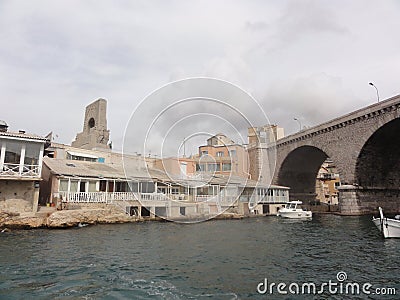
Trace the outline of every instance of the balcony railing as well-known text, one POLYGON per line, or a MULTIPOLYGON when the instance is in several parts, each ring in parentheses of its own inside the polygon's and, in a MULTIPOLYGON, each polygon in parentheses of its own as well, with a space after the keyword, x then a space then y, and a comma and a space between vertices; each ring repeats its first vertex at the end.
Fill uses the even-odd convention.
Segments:
POLYGON ((27 164, 22 165, 22 168, 20 168, 20 164, 18 164, 4 163, 2 169, 0 169, 0 176, 21 177, 40 177, 40 166, 38 165, 25 165, 27 164))
POLYGON ((59 196, 63 202, 74 203, 110 203, 114 201, 123 201, 138 200, 137 194, 132 192, 59 192, 59 196))
POLYGON ((140 193, 139 196, 139 200, 142 201, 168 201, 172 199, 168 197, 168 195, 161 193, 140 193))

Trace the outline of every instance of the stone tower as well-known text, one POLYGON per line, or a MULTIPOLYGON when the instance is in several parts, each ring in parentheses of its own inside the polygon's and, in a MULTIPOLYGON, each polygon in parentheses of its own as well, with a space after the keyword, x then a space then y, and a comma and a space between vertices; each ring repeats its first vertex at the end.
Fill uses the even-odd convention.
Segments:
POLYGON ((104 99, 98 99, 86 107, 84 123, 82 132, 77 134, 75 141, 73 141, 71 145, 74 147, 86 149, 109 149, 108 143, 109 139, 109 130, 107 130, 107 121, 106 117, 107 101, 104 99))

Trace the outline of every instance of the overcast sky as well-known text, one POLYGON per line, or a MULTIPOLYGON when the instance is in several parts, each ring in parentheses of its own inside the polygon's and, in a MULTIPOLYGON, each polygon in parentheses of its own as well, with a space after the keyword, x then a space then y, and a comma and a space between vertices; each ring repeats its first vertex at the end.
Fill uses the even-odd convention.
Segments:
POLYGON ((284 127, 287 134, 297 131, 299 124, 292 118, 297 117, 304 126, 311 126, 376 102, 376 91, 367 83, 373 81, 378 88, 382 100, 400 93, 400 1, 298 1, 95 1, 0 1, 0 60, 1 118, 10 125, 10 130, 24 129, 28 132, 44 135, 51 131, 58 135, 57 141, 69 144, 82 129, 85 106, 100 97, 108 100, 108 123, 114 148, 121 149, 124 129, 133 110, 144 97, 168 82, 188 77, 209 76, 232 82, 251 94, 262 104, 270 121, 284 127))

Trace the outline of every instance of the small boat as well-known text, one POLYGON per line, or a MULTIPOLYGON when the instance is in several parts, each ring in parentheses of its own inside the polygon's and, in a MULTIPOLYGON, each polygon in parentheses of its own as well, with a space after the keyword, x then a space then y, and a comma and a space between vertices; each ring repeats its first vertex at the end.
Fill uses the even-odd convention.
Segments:
POLYGON ((277 216, 280 216, 285 218, 298 219, 308 219, 312 218, 312 212, 310 211, 304 210, 299 206, 303 203, 300 201, 290 201, 286 203, 285 207, 282 208, 278 211, 277 216))
POLYGON ((380 217, 378 218, 373 217, 372 221, 373 221, 375 225, 382 233, 385 239, 386 238, 400 238, 400 215, 396 215, 394 219, 384 217, 382 208, 381 207, 377 208, 379 209, 380 217))
POLYGON ((77 226, 78 227, 80 228, 85 227, 89 225, 88 223, 83 223, 79 222, 77 226))

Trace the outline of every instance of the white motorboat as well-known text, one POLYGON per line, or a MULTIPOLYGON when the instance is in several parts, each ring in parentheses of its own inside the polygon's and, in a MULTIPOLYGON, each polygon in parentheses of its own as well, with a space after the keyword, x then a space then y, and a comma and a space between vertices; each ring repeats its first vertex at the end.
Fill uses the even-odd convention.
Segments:
POLYGON ((383 212, 381 207, 379 207, 379 209, 380 217, 378 218, 373 217, 372 221, 373 221, 375 225, 382 233, 385 239, 386 238, 400 238, 400 215, 395 216, 394 220, 390 218, 384 217, 383 212))
POLYGON ((277 216, 280 216, 286 218, 297 219, 301 219, 305 218, 308 219, 312 218, 312 212, 310 211, 304 210, 299 206, 303 203, 300 201, 291 201, 286 203, 285 207, 279 209, 277 216))

